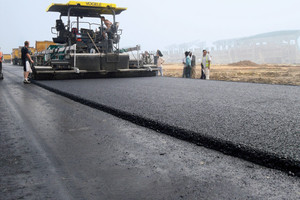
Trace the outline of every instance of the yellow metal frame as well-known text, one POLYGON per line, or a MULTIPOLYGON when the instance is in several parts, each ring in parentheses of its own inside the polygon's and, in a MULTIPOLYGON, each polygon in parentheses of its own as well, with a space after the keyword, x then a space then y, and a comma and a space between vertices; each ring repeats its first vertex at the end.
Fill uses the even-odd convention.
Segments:
POLYGON ((109 15, 113 15, 112 9, 115 13, 115 14, 119 14, 124 11, 128 9, 126 8, 117 7, 116 4, 108 3, 93 2, 77 1, 69 1, 68 3, 64 4, 58 4, 54 3, 49 6, 46 11, 49 12, 60 12, 62 16, 68 16, 68 9, 71 8, 75 8, 73 9, 72 9, 71 16, 90 17, 97 17, 100 15, 106 14, 109 15))

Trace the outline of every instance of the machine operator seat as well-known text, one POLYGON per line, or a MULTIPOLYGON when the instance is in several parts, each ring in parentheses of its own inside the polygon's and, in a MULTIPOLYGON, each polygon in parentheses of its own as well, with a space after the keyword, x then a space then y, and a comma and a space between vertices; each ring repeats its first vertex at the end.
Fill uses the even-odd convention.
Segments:
POLYGON ((57 38, 53 38, 53 42, 58 43, 66 43, 68 41, 69 31, 66 30, 63 22, 61 19, 57 19, 59 20, 56 20, 56 29, 59 33, 59 34, 57 38))
POLYGON ((61 19, 57 19, 59 20, 56 20, 56 30, 59 31, 65 30, 65 27, 63 21, 61 19))

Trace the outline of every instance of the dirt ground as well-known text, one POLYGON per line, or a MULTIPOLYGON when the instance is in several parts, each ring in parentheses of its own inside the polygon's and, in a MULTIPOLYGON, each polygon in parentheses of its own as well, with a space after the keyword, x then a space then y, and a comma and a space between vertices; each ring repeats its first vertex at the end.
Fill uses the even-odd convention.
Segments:
MULTIPOLYGON (((245 82, 262 83, 273 84, 296 85, 300 85, 300 66, 286 65, 259 65, 254 63, 252 64, 248 62, 241 62, 228 65, 212 65, 211 69, 210 78, 212 80, 217 80, 234 81, 245 82)), ((182 77, 183 65, 181 64, 164 64, 164 75, 171 77, 182 77)), ((201 66, 197 64, 196 69, 196 78, 200 78, 201 70, 201 66)))

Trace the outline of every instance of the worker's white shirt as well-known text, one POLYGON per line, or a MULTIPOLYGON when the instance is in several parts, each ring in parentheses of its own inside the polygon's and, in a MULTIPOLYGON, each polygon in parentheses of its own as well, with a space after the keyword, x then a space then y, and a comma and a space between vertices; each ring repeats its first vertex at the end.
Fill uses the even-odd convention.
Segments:
POLYGON ((160 57, 159 57, 157 61, 157 67, 162 67, 163 62, 164 64, 164 59, 160 57))
POLYGON ((207 57, 208 61, 211 61, 211 57, 207 54, 206 56, 202 56, 202 62, 200 63, 202 63, 205 68, 206 66, 206 59, 207 57))

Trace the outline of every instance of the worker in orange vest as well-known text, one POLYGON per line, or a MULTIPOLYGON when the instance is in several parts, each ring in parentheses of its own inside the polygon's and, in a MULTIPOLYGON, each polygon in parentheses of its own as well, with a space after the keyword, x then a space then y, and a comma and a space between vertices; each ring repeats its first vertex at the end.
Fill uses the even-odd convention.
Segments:
POLYGON ((3 55, 2 51, 1 50, 1 46, 0 48, 0 79, 3 79, 2 67, 3 55))

